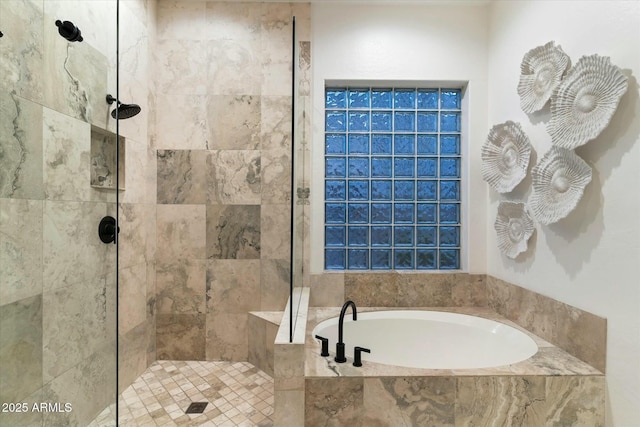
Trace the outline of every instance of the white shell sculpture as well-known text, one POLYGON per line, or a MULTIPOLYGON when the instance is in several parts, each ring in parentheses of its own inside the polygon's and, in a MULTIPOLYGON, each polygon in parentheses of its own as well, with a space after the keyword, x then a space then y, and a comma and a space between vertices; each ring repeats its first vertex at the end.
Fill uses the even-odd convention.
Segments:
POLYGON ((628 79, 619 68, 611 64, 610 58, 596 55, 582 57, 569 72, 557 88, 551 100, 551 117, 548 127, 548 131, 552 138, 552 143, 558 147, 573 149, 597 137, 608 125, 619 103, 620 99, 628 87, 628 79))
POLYGON ((518 123, 508 121, 492 127, 487 138, 481 150, 483 179, 489 183, 498 193, 505 193, 511 191, 526 176, 531 150, 531 145, 528 138, 518 123))
POLYGON ((536 220, 543 224, 549 224, 554 223, 565 217, 575 208, 582 196, 585 188, 592 178, 592 169, 587 163, 571 150, 553 146, 543 157, 537 165, 532 168, 533 192, 529 203, 533 214, 536 220))
POLYGON ((524 56, 521 65, 521 73, 517 91, 520 98, 520 103, 522 110, 526 113, 532 113, 543 108, 560 82, 564 74, 570 65, 570 58, 559 46, 555 46, 555 42, 551 41, 546 44, 535 48, 527 52, 524 56))
POLYGON ((498 246, 501 252, 508 257, 513 259, 526 250, 528 245, 528 241, 535 229, 533 220, 526 210, 525 204, 520 202, 501 201, 498 207, 498 211, 494 227, 497 234, 498 246))

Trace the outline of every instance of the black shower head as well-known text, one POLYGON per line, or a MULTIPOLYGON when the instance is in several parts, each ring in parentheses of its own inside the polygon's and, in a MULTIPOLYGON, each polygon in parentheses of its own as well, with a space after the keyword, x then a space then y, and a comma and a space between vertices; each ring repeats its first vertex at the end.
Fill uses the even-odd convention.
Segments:
MULTIPOLYGON (((134 116, 141 112, 141 107, 136 104, 124 104, 117 100, 117 107, 111 112, 111 116, 115 119, 119 120, 122 119, 126 119, 134 116)), ((108 93, 106 100, 108 104, 112 104, 116 99, 109 94, 108 93)))

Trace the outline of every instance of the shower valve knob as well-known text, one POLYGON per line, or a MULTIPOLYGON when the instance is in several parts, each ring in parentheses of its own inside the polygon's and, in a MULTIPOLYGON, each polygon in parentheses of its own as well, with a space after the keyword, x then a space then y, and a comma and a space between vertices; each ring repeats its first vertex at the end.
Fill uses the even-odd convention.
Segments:
MULTIPOLYGON (((106 216, 99 222, 98 233, 101 241, 106 244, 111 243, 116 243, 116 219, 110 216, 106 216)), ((117 227, 118 234, 121 228, 117 227)))

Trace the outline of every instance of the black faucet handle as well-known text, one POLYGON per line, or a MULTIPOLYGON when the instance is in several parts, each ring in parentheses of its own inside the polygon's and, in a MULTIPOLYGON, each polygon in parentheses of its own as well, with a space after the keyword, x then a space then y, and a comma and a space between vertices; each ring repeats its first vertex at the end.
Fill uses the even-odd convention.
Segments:
POLYGON ((329 354, 328 347, 329 343, 329 339, 315 334, 315 338, 321 340, 322 349, 321 352, 321 356, 325 357, 330 355, 329 354))
POLYGON ((370 349, 365 348, 357 346, 355 346, 354 349, 354 359, 353 366, 357 367, 361 367, 362 365, 361 356, 361 352, 371 353, 370 349))

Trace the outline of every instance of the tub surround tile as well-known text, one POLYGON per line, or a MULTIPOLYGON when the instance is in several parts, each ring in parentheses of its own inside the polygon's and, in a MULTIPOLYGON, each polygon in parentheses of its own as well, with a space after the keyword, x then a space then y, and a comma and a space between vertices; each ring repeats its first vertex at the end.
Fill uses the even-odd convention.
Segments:
POLYGON ((157 334, 156 336, 157 356, 159 360, 205 360, 205 314, 158 314, 156 321, 157 334))
POLYGON ((298 427, 304 425, 312 425, 310 424, 305 424, 305 390, 293 390, 291 391, 279 391, 274 393, 274 425, 282 427, 298 427))
POLYGON ((42 293, 43 281, 43 263, 42 256, 43 234, 43 204, 42 200, 0 199, 0 299, 3 305, 42 293))
POLYGON ((206 204, 206 151, 202 150, 157 150, 157 203, 162 204, 206 204))
POLYGON ((546 395, 547 399, 546 418, 546 425, 575 426, 591 426, 600 427, 605 425, 605 392, 606 386, 604 376, 570 377, 546 377, 546 395))
POLYGON ((261 255, 261 227, 260 223, 261 207, 256 205, 207 205, 206 210, 206 226, 207 258, 212 259, 259 259, 261 255))
POLYGON ((344 275, 344 286, 345 300, 353 300, 358 307, 363 306, 396 306, 398 291, 397 274, 393 273, 370 274, 366 273, 348 273, 344 275))
POLYGON ((272 259, 290 259, 290 221, 291 209, 289 205, 261 205, 261 254, 263 258, 272 259))
POLYGON ((156 254, 158 263, 171 263, 178 259, 205 259, 206 235, 206 209, 204 205, 157 205, 157 250, 156 254))
POLYGON ((156 305, 157 313, 166 314, 202 314, 206 313, 205 289, 206 281, 207 261, 196 259, 178 259, 171 262, 161 262, 157 263, 156 282, 156 305))
POLYGON ((209 127, 208 144, 208 150, 256 150, 260 148, 261 110, 261 97, 248 95, 209 95, 207 109, 207 122, 209 127))
MULTIPOLYGON (((13 198, 43 199, 43 145, 42 141, 43 129, 43 110, 42 106, 14 94, 9 91, 1 91, 0 96, 0 139, 2 143, 3 152, 0 158, 0 197, 13 198)), ((5 8, 4 3, 0 7, 5 8)), ((18 2, 7 2, 13 4, 18 2)))
POLYGON ((364 393, 364 378, 344 378, 306 378, 305 383, 305 421, 304 425, 311 426, 333 425, 340 426, 362 426, 362 420, 364 393))
POLYGON ((260 309, 260 280, 261 260, 214 259, 207 261, 206 288, 207 313, 223 313, 246 314, 247 312, 260 309))
POLYGON ((283 390, 300 390, 304 389, 304 358, 305 348, 304 344, 280 344, 275 346, 274 353, 274 386, 276 391, 283 390))
POLYGON ((209 204, 232 205, 261 205, 261 157, 259 151, 251 150, 224 150, 222 151, 210 151, 207 157, 208 183, 208 195, 207 199, 209 204))
POLYGON ((489 304, 495 311, 593 366, 604 373, 606 363, 606 319, 517 286, 491 276, 487 276, 487 289, 489 304))
POLYGON ((446 275, 435 274, 433 275, 411 274, 398 274, 397 280, 398 294, 396 304, 403 307, 445 307, 452 306, 451 290, 453 277, 446 275))
POLYGON ((42 387, 43 356, 42 351, 43 337, 42 322, 43 318, 42 309, 42 295, 38 295, 0 306, 0 366, 3 366, 0 370, 0 402, 20 402, 27 397, 42 387))
POLYGON ((480 307, 484 307, 488 306, 486 286, 486 275, 482 274, 454 274, 460 278, 452 283, 451 291, 452 305, 457 306, 480 307))
POLYGON ((311 290, 310 293, 310 305, 313 307, 332 307, 341 306, 345 301, 344 274, 338 273, 333 274, 312 274, 309 281, 311 290))

